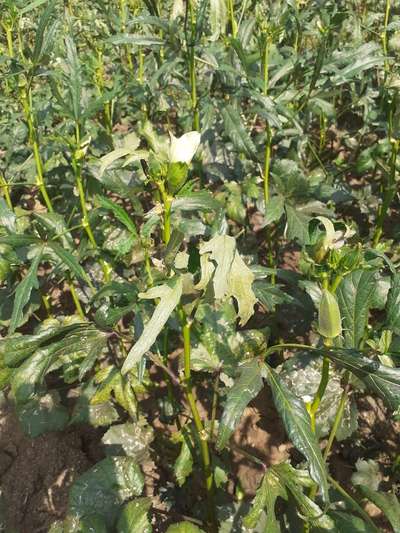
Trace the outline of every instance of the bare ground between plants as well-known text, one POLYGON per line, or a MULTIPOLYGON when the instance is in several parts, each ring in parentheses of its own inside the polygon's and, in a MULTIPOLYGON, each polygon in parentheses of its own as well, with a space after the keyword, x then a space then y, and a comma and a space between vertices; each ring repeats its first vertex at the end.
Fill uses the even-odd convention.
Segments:
MULTIPOLYGON (((46 533, 52 522, 65 516, 69 489, 75 479, 103 456, 100 438, 103 432, 89 427, 73 427, 64 431, 45 434, 35 439, 27 438, 21 430, 15 414, 10 406, 3 406, 0 410, 0 473, 1 489, 8 530, 17 533, 46 533)), ((233 446, 233 469, 227 490, 234 492, 238 484, 247 497, 251 497, 259 485, 264 469, 261 463, 268 465, 278 463, 297 453, 286 438, 285 432, 267 391, 264 389, 246 410, 232 440, 233 446), (259 459, 259 465, 250 457, 259 459)), ((396 486, 398 480, 390 467, 396 457, 400 427, 390 420, 381 402, 367 396, 358 400, 360 426, 356 442, 350 447, 344 442, 335 446, 330 462, 332 474, 348 490, 356 459, 373 459, 379 463, 384 485, 396 486)), ((158 481, 150 464, 145 470, 147 495, 156 498, 158 481)), ((155 525, 157 531, 165 531, 170 520, 165 510, 158 513, 156 504, 155 525)), ((369 503, 366 509, 377 522, 382 531, 390 531, 377 508, 369 503)))

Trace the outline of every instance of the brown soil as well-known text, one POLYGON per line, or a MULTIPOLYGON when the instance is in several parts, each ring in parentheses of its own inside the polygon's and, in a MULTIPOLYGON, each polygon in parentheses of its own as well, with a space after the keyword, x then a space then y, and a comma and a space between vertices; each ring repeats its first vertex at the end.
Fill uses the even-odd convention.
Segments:
POLYGON ((98 452, 93 446, 98 437, 93 429, 85 428, 73 428, 67 431, 42 435, 35 439, 31 439, 25 436, 19 426, 18 420, 10 407, 1 407, 0 412, 0 471, 1 491, 6 517, 7 533, 36 533, 47 532, 51 523, 65 515, 69 488, 75 479, 99 459, 98 452))
MULTIPOLYGON (((46 533, 51 523, 65 516, 70 486, 77 477, 103 457, 100 441, 102 432, 88 428, 80 427, 57 433, 50 433, 34 439, 27 438, 22 432, 11 407, 2 407, 0 411, 0 475, 2 496, 7 518, 7 533, 46 533)), ((265 388, 247 408, 232 438, 232 467, 228 491, 233 495, 238 484, 247 497, 253 496, 268 465, 291 459, 296 461, 302 459, 287 439, 282 423, 274 407, 269 391, 265 388)), ((349 446, 345 441, 334 445, 329 461, 331 474, 349 491, 353 491, 350 480, 358 458, 373 459, 379 463, 385 489, 395 488, 398 481, 391 467, 398 451, 399 424, 391 421, 382 403, 367 395, 359 399, 359 431, 349 446)), ((191 513, 189 508, 167 510, 159 498, 160 489, 171 474, 169 464, 168 435, 173 428, 160 422, 154 403, 153 422, 156 431, 164 442, 164 455, 157 450, 154 458, 158 464, 149 461, 144 466, 146 481, 145 494, 153 499, 155 532, 164 532, 170 523, 181 520, 191 513)), ((365 507, 383 532, 391 531, 378 508, 368 503, 365 507)), ((201 407, 203 416, 208 412, 208 408, 201 407)))

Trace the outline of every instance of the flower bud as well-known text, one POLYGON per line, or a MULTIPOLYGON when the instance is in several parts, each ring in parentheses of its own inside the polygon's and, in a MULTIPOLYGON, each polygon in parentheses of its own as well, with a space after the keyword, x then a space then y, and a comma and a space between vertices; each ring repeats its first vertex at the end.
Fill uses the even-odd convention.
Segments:
POLYGON ((319 306, 318 327, 319 332, 324 338, 332 339, 340 335, 342 330, 340 310, 335 295, 324 288, 319 306))
POLYGON ((186 181, 188 173, 188 165, 185 163, 180 163, 174 162, 176 163, 170 163, 168 167, 167 178, 168 190, 171 194, 175 194, 179 191, 186 181))

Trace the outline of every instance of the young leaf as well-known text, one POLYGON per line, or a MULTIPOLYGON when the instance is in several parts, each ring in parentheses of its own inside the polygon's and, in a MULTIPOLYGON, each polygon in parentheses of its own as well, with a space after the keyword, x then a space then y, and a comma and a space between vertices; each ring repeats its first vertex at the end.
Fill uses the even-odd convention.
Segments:
POLYGON ((149 350, 156 340, 159 334, 165 325, 169 317, 179 302, 182 294, 182 280, 180 276, 176 277, 164 284, 150 289, 145 293, 140 293, 138 296, 144 299, 152 299, 161 298, 150 320, 145 326, 141 336, 131 349, 122 367, 122 374, 129 372, 140 360, 145 352, 149 350))
POLYGON ((35 257, 31 264, 27 274, 23 280, 18 284, 15 295, 13 310, 9 327, 9 334, 14 333, 21 323, 23 319, 23 312, 25 307, 28 303, 31 295, 32 289, 38 289, 39 285, 37 275, 37 270, 41 260, 43 252, 43 248, 35 257))
POLYGON ((368 321, 368 315, 372 299, 375 289, 375 271, 357 270, 352 272, 343 279, 339 285, 336 293, 341 313, 345 345, 348 348, 359 348, 360 343, 364 336, 368 321))
POLYGON ((262 388, 263 383, 258 359, 255 359, 243 364, 240 368, 240 375, 228 393, 220 423, 216 446, 220 450, 225 447, 231 435, 239 422, 245 408, 251 400, 255 398, 262 388))
POLYGON ((327 475, 326 466, 323 460, 317 439, 311 428, 310 416, 302 400, 293 394, 281 380, 278 375, 272 368, 265 364, 266 374, 267 381, 271 388, 275 405, 282 419, 289 438, 297 449, 306 457, 308 461, 311 478, 319 485, 324 501, 329 502, 327 475))

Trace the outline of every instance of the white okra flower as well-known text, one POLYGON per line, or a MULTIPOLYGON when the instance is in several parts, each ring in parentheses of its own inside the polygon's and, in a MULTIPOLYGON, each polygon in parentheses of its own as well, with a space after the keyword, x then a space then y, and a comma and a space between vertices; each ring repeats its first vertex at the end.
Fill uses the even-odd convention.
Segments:
POLYGON ((170 133, 171 141, 170 139, 169 159, 170 163, 185 163, 189 165, 193 158, 200 144, 201 134, 196 131, 192 131, 185 134, 178 138, 170 133))

